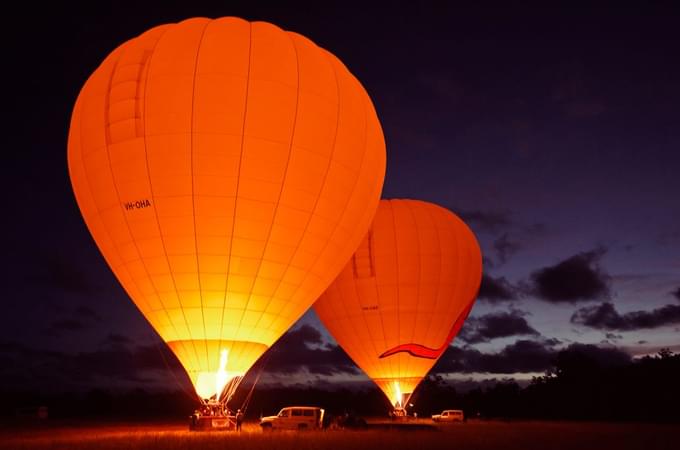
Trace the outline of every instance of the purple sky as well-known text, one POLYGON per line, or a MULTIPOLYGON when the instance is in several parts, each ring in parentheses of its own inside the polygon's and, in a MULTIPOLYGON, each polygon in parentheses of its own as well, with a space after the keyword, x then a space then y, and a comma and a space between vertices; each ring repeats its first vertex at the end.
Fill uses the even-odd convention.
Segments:
MULTIPOLYGON (((305 35, 341 58, 371 94, 381 120, 387 144, 388 166, 383 198, 419 198, 447 206, 467 221, 479 238, 485 258, 485 283, 468 325, 437 370, 456 378, 528 377, 549 367, 546 362, 560 348, 583 343, 640 356, 666 346, 680 352, 680 112, 680 60, 677 56, 679 10, 658 7, 583 9, 460 9, 456 7, 412 7, 409 2, 386 9, 335 4, 268 7, 243 4, 189 2, 184 6, 136 5, 132 11, 116 2, 97 2, 97 9, 19 10, 12 17, 7 64, 10 123, 4 154, 5 211, 4 312, 0 317, 0 358, 7 362, 0 371, 5 386, 23 386, 29 380, 58 386, 74 374, 86 374, 90 384, 120 386, 168 383, 167 368, 138 362, 156 338, 110 273, 83 224, 71 193, 66 166, 66 138, 71 107, 84 80, 115 45, 158 24, 200 15, 212 17, 235 15, 251 20, 265 20, 305 35), (115 363, 130 366, 117 372, 102 368, 115 363), (26 376, 41 370, 39 379, 26 376)), ((309 312, 298 323, 289 344, 301 351, 282 349, 267 376, 270 381, 288 380, 321 382, 363 380, 344 360, 314 314, 309 312)))

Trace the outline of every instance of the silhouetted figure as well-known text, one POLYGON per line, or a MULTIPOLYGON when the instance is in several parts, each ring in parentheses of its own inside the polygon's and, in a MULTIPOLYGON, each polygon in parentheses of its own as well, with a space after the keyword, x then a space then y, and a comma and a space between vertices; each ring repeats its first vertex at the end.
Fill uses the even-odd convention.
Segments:
POLYGON ((238 409, 235 418, 236 416, 236 431, 241 431, 241 428, 243 420, 243 414, 241 410, 242 409, 238 409))

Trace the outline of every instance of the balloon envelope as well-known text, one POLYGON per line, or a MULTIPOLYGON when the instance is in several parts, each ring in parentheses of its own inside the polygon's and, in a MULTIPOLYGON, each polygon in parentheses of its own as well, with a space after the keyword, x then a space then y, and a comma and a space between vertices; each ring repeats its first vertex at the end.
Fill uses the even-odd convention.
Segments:
POLYGON ((472 307, 481 281, 481 253, 474 235, 464 222, 451 212, 434 204, 413 200, 382 200, 370 229, 355 253, 337 278, 314 305, 314 309, 331 334, 354 361, 383 391, 395 406, 404 406, 416 387, 455 337, 472 307))
POLYGON ((244 375, 257 358, 301 316, 341 269, 363 237, 377 208, 385 171, 385 149, 381 128, 372 103, 363 88, 337 58, 303 37, 267 23, 228 18, 212 20, 200 18, 157 27, 117 47, 85 82, 74 108, 69 135, 68 160, 71 182, 83 217, 105 259, 136 305, 181 361, 202 399, 217 395, 230 380, 244 375))

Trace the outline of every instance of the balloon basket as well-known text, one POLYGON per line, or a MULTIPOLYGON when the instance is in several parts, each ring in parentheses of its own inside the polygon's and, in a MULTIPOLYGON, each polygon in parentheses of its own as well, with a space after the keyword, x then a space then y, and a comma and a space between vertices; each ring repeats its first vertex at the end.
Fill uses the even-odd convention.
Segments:
POLYGON ((404 422, 409 421, 415 419, 413 416, 409 416, 405 408, 395 407, 389 414, 391 421, 396 422, 404 422))
POLYGON ((225 404, 211 400, 203 404, 200 409, 196 410, 189 418, 189 431, 228 431, 236 429, 236 416, 227 408, 225 404))
POLYGON ((232 431, 236 429, 236 420, 235 416, 227 415, 207 415, 209 416, 195 414, 190 417, 189 430, 192 431, 232 431))

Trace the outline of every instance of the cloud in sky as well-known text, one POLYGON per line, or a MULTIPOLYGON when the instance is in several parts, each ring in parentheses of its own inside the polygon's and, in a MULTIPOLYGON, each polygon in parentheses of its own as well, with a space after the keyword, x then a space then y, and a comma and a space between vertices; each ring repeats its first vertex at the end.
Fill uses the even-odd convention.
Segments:
POLYGON ((79 305, 74 311, 74 315, 85 319, 89 319, 97 321, 101 321, 102 317, 98 313, 88 306, 84 305, 79 305))
POLYGON ((116 388, 133 385, 151 389, 176 388, 175 379, 188 381, 178 361, 169 349, 163 345, 141 345, 132 347, 112 346, 91 351, 72 353, 37 348, 16 342, 6 341, 0 343, 0 383, 13 389, 85 390, 97 387, 116 388))
POLYGON ((450 347, 434 367, 433 373, 477 373, 508 374, 542 372, 554 368, 556 363, 567 358, 586 358, 593 364, 604 367, 608 366, 625 364, 631 362, 631 356, 621 349, 614 347, 602 347, 591 344, 574 343, 561 350, 554 348, 559 342, 553 339, 539 340, 519 340, 494 353, 484 353, 470 347, 450 347))
POLYGON ((50 324, 45 333, 51 336, 58 336, 66 332, 76 332, 81 331, 87 328, 87 324, 81 320, 70 318, 60 319, 55 321, 50 324))
POLYGON ((575 311, 569 320, 573 323, 596 329, 604 330, 627 331, 656 328, 680 323, 680 305, 674 304, 670 304, 648 311, 634 311, 620 314, 612 303, 605 302, 598 305, 584 307, 575 311))
POLYGON ((457 214, 470 226, 484 232, 493 233, 506 229, 513 225, 512 219, 510 218, 511 214, 509 211, 493 210, 484 211, 480 210, 463 210, 452 208, 453 211, 457 214))
POLYGON ((355 374, 360 373, 356 366, 340 347, 336 345, 325 343, 319 330, 312 326, 307 324, 286 333, 271 349, 271 354, 263 360, 266 372, 280 374, 291 374, 307 370, 310 374, 329 376, 337 373, 355 374))
POLYGON ((499 302, 516 300, 518 297, 519 291, 517 287, 513 285, 504 277, 499 277, 495 278, 485 272, 482 277, 478 298, 481 300, 485 300, 491 303, 499 303, 499 302))
POLYGON ((54 253, 45 256, 40 266, 40 270, 31 277, 31 281, 35 281, 45 286, 56 288, 68 293, 85 294, 96 292, 98 288, 94 283, 91 277, 78 267, 74 259, 62 254, 54 253))
POLYGON ((516 310, 508 312, 503 311, 490 313, 479 317, 472 317, 468 318, 459 335, 458 338, 469 344, 487 342, 494 339, 522 335, 528 335, 539 336, 538 331, 531 327, 524 316, 523 312, 516 310))
POLYGON ((571 362, 577 361, 580 363, 587 362, 589 365, 597 367, 614 367, 627 365, 633 361, 631 355, 622 349, 610 346, 599 346, 591 344, 573 343, 565 349, 557 353, 555 362, 557 365, 566 366, 571 362))
POLYGON ((508 345, 496 353, 484 353, 476 349, 467 346, 462 348, 453 346, 448 349, 434 367, 433 372, 438 373, 456 372, 461 373, 483 373, 506 374, 536 372, 541 372, 551 367, 556 353, 550 344, 532 340, 520 340, 508 345))
MULTIPOLYGON (((49 336, 58 337, 65 333, 80 332, 92 328, 97 323, 102 321, 102 317, 95 311, 89 307, 84 305, 80 305, 71 310, 69 317, 62 318, 52 321, 44 332, 49 336)), ((66 311, 65 307, 62 311, 66 311)))
POLYGON ((602 249, 597 249, 592 251, 579 253, 568 258, 552 266, 545 267, 533 272, 530 276, 527 292, 544 301, 555 303, 573 303, 585 301, 599 300, 611 297, 610 284, 610 276, 600 265, 600 260, 606 251, 602 249))
POLYGON ((130 345, 134 342, 131 339, 123 335, 116 333, 109 333, 103 341, 105 345, 130 345))
POLYGON ((493 242, 493 247, 495 251, 497 256, 497 260, 500 264, 504 264, 514 255, 522 248, 522 246, 519 241, 513 240, 510 237, 508 232, 504 233, 498 238, 493 242))

